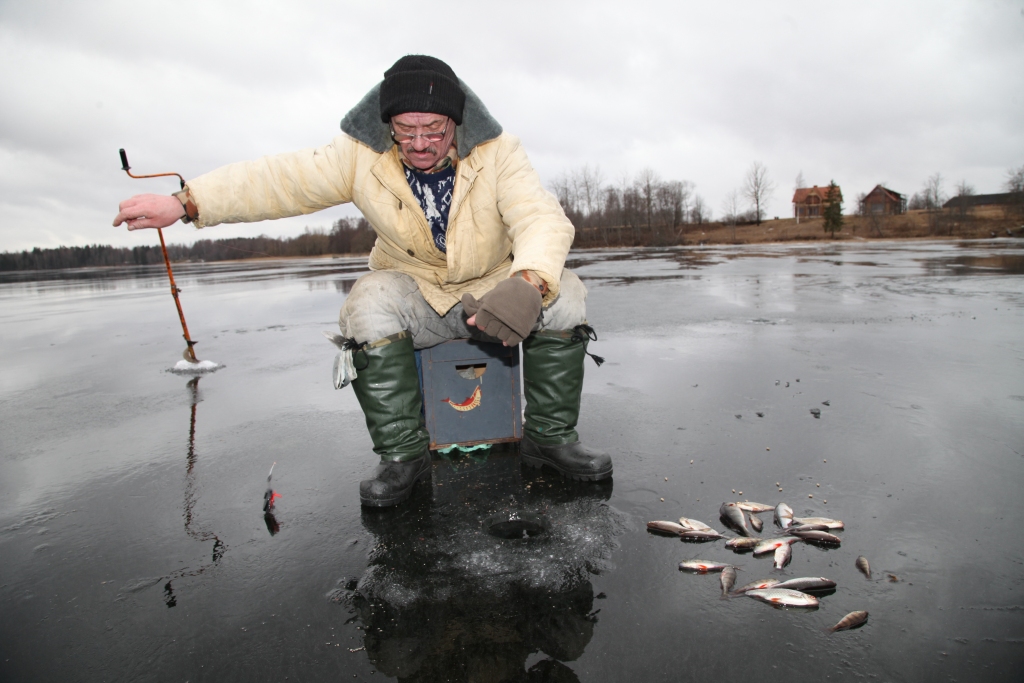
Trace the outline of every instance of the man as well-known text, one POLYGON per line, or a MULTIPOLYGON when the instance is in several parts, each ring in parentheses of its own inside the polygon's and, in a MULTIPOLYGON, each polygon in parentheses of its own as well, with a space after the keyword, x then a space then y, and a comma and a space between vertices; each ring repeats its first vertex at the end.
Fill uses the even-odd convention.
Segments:
POLYGON ((121 203, 114 225, 126 222, 129 230, 169 226, 179 219, 201 228, 222 223, 256 221, 302 214, 353 201, 378 235, 368 263, 373 272, 359 279, 341 308, 340 326, 358 373, 352 383, 381 463, 371 478, 360 483, 361 503, 375 508, 396 505, 409 497, 416 482, 430 476, 429 436, 425 428, 414 351, 460 337, 522 344, 526 412, 520 453, 525 464, 551 467, 570 478, 593 481, 612 476, 611 457, 581 444, 576 431, 589 329, 585 325, 585 289, 577 276, 563 266, 575 232, 555 198, 543 188, 517 138, 507 134, 447 64, 430 56, 410 55, 397 60, 384 77, 341 121, 343 133, 326 146, 229 165, 188 182, 185 190, 170 196, 140 195, 121 203))

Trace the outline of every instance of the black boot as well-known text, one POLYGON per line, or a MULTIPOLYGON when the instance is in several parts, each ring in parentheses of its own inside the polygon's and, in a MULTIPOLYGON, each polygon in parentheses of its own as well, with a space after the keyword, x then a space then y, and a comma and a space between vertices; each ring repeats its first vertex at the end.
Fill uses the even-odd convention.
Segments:
POLYGON ((389 507, 399 504, 410 497, 414 486, 420 480, 429 479, 431 472, 431 455, 426 448, 421 458, 411 461, 383 461, 375 470, 372 479, 360 481, 360 498, 363 506, 372 507, 389 507))
POLYGON ((547 465, 569 478, 586 481, 596 481, 611 477, 613 469, 610 455, 582 445, 575 429, 579 414, 588 339, 584 331, 569 330, 565 331, 543 331, 535 333, 523 341, 523 372, 526 403, 524 433, 520 448, 523 463, 535 467, 547 465))
POLYGON ((354 352, 354 361, 358 374, 352 385, 364 414, 375 452, 381 457, 381 464, 376 468, 373 478, 360 482, 360 499, 363 506, 376 507, 394 506, 409 498, 416 482, 430 477, 431 469, 429 438, 422 415, 422 401, 411 336, 403 332, 370 344, 354 352))

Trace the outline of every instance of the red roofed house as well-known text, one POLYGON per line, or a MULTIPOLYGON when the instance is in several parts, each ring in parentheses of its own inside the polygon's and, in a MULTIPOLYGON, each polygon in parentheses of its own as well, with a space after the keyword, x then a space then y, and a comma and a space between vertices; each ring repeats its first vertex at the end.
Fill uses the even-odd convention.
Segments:
POLYGON ((863 212, 868 215, 899 215, 905 213, 907 206, 906 197, 880 185, 876 185, 873 190, 863 197, 863 212))
MULTIPOLYGON (((822 187, 814 186, 810 188, 800 188, 796 189, 792 200, 794 207, 794 215, 798 222, 801 218, 818 217, 823 215, 828 187, 822 187)), ((842 197, 841 190, 839 190, 839 201, 842 202, 842 197)))

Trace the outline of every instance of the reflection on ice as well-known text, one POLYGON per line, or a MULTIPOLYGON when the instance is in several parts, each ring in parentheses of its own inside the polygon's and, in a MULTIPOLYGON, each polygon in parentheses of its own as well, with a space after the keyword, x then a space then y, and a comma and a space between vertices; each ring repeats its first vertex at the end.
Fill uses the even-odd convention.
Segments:
POLYGON ((563 663, 580 657, 591 638, 596 620, 590 575, 609 569, 616 538, 625 528, 624 516, 606 503, 611 494, 611 482, 585 485, 570 483, 548 473, 523 474, 513 446, 492 454, 486 461, 468 458, 435 464, 433 493, 421 490, 408 507, 391 510, 363 510, 363 524, 376 537, 366 572, 357 580, 343 577, 329 599, 351 606, 365 630, 364 648, 380 672, 407 680, 434 680, 442 674, 468 680, 532 680, 555 668, 570 681, 577 678, 563 663), (548 520, 547 532, 503 540, 487 533, 487 523, 495 517, 548 520), (528 656, 539 651, 551 658, 525 671, 528 656))

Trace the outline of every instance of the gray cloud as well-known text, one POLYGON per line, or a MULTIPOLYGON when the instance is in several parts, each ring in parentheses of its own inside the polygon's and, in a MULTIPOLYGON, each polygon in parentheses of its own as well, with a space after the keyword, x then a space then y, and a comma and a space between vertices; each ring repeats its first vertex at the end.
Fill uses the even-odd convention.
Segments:
MULTIPOLYGON (((0 249, 92 243, 144 244, 154 237, 109 227, 118 201, 138 192, 174 190, 173 182, 131 181, 119 170, 116 150, 123 145, 138 172, 177 170, 188 178, 231 161, 325 143, 338 132, 338 121, 399 55, 419 51, 443 57, 475 89, 506 128, 520 137, 545 180, 581 164, 599 165, 609 181, 649 166, 665 177, 692 180, 711 206, 716 208, 755 159, 765 163, 779 188, 768 213, 788 216, 790 191, 797 172, 819 185, 835 178, 849 201, 881 180, 908 194, 938 170, 953 183, 964 177, 982 191, 999 191, 1007 167, 1024 164, 1024 133, 1018 121, 1024 95, 1024 16, 1020 2, 791 3, 579 3, 456 4, 318 2, 262 3, 177 2, 172 5, 136 2, 0 3, 0 50, 6 67, 0 76, 0 249)), ((245 234, 293 234, 354 212, 345 206, 321 214, 251 226, 218 227, 201 234, 178 225, 169 232, 171 241, 245 234)))

